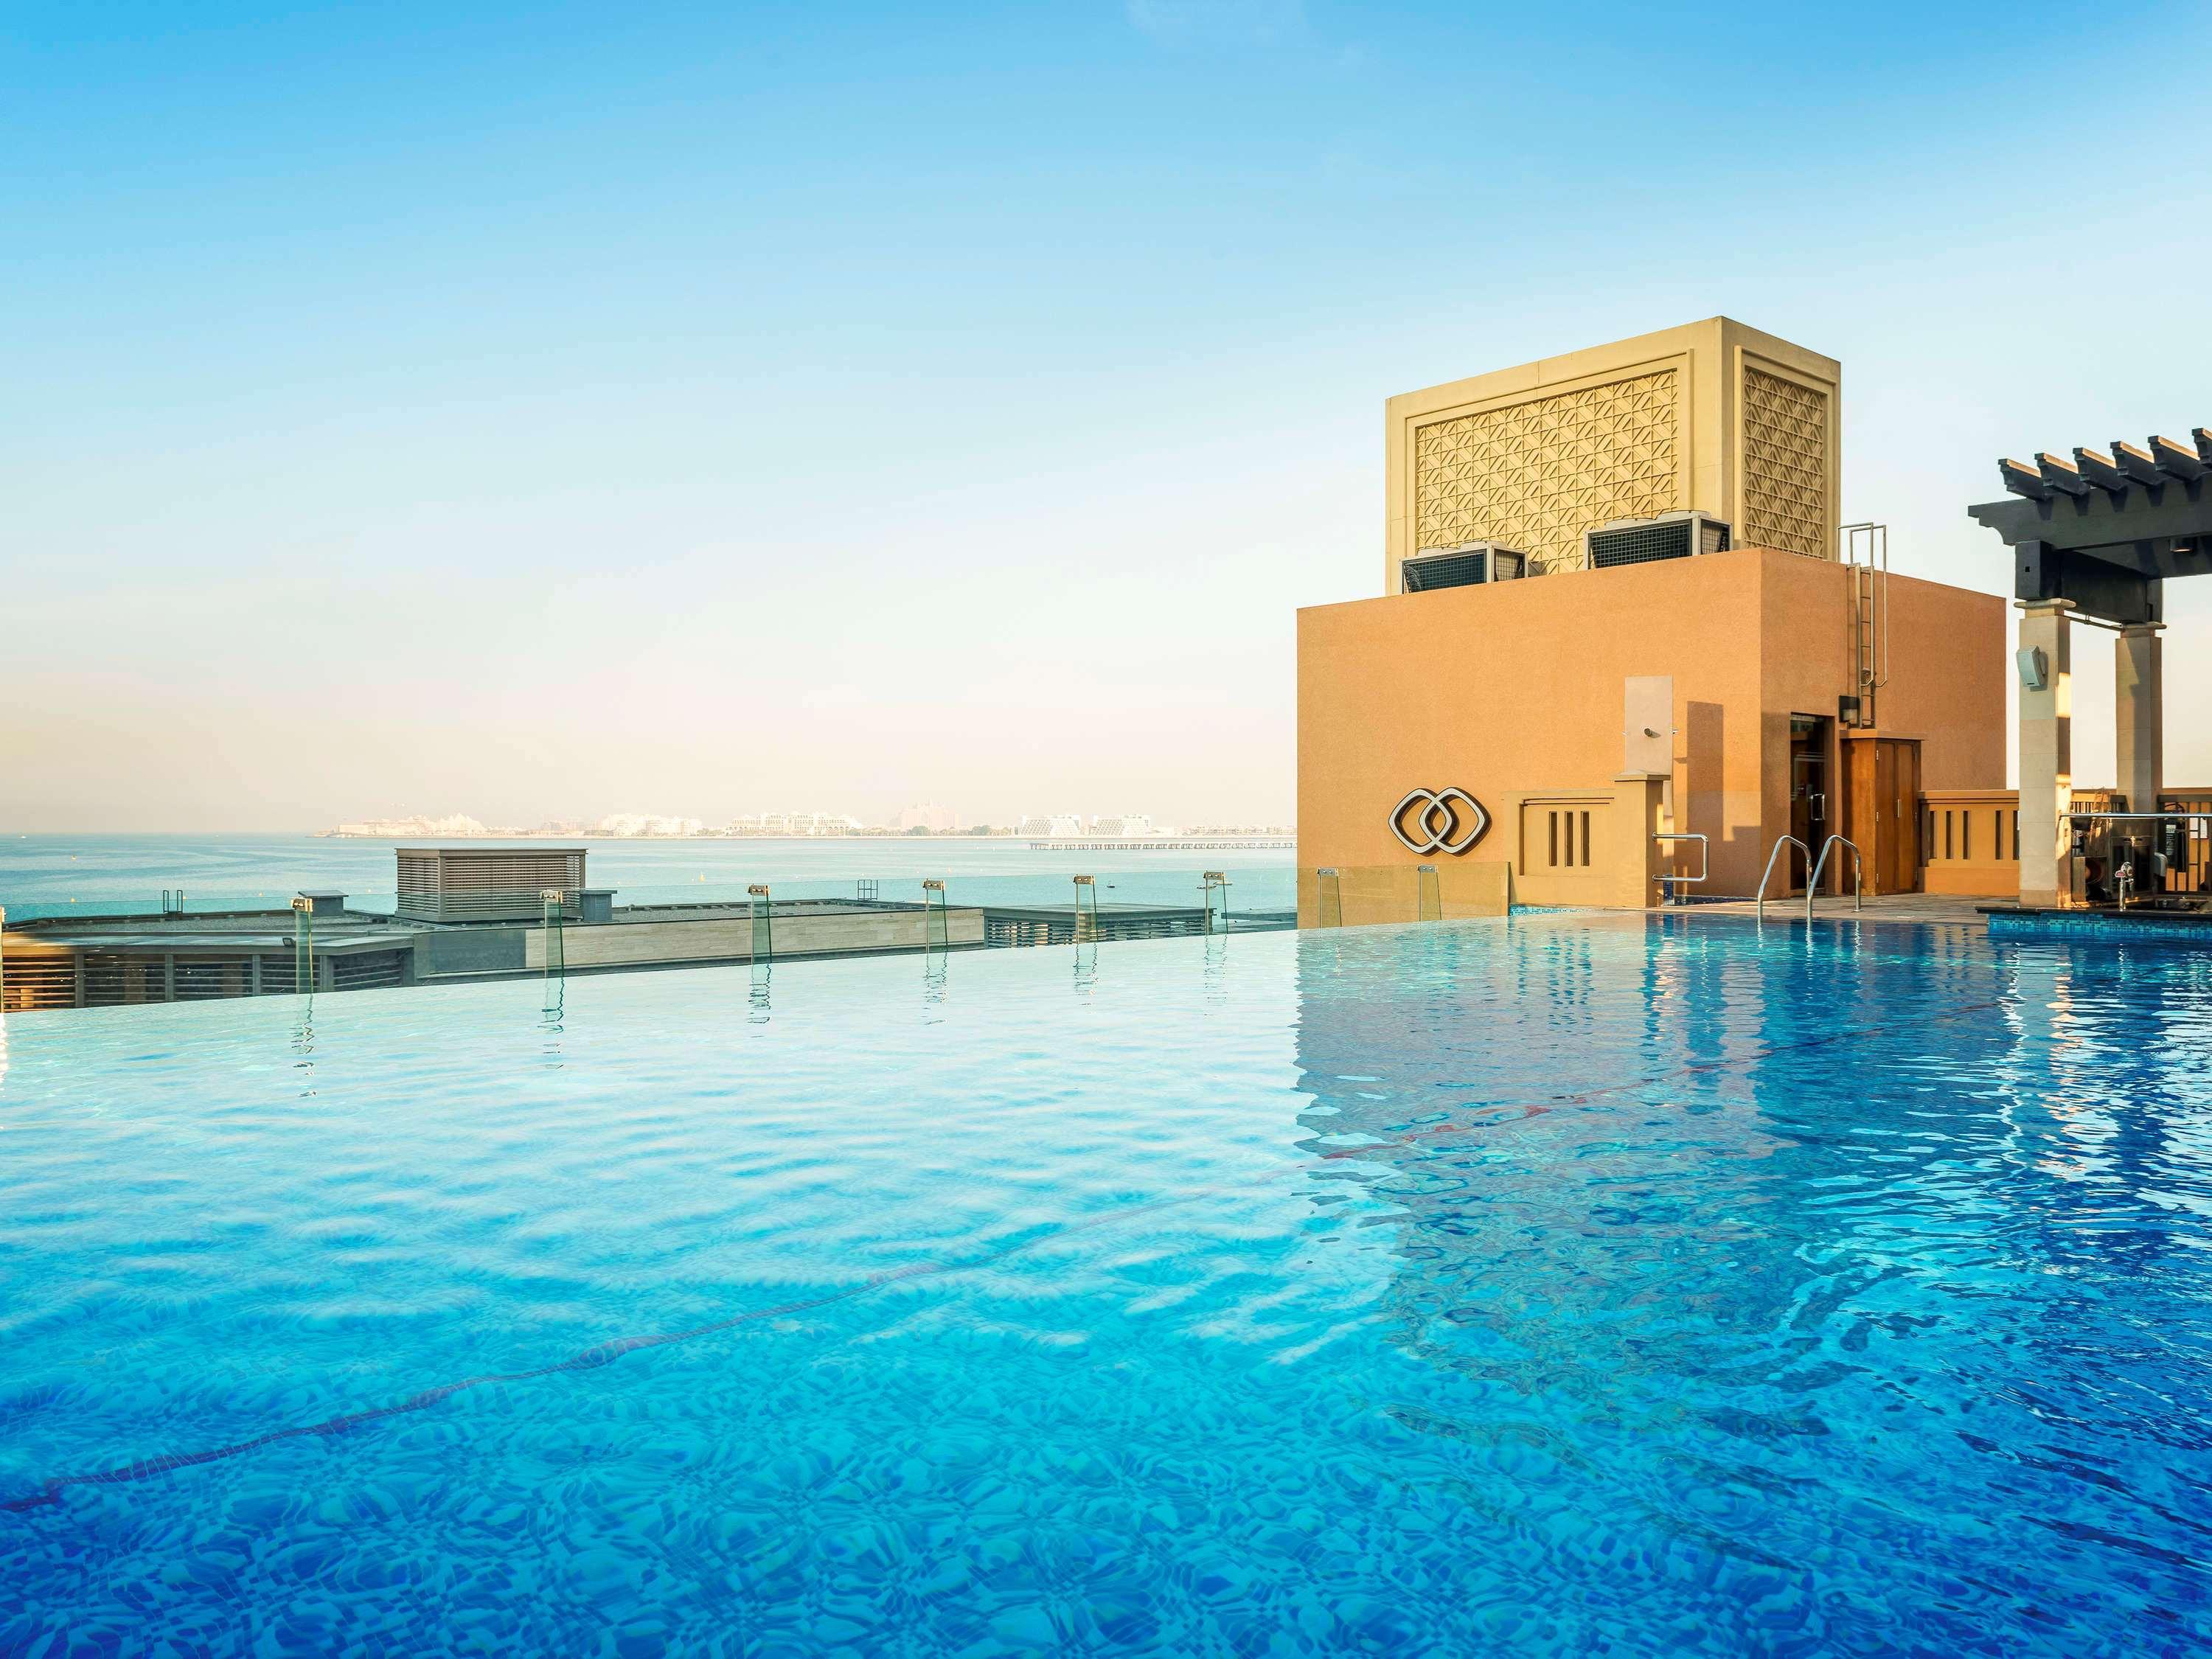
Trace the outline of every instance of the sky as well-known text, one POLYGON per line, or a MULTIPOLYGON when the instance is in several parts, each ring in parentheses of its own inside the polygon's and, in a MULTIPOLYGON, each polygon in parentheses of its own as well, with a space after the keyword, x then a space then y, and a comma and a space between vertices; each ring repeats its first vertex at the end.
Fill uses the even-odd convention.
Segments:
MULTIPOLYGON (((1374 592, 1382 536, 1382 401, 1392 393, 1718 313, 1844 362, 1844 513, 1889 524, 1895 569, 2002 593, 2006 559, 1963 508, 1998 494, 1995 459, 2212 423, 2203 85, 2212 11, 2203 4, 1361 6, 1238 0, 1016 6, 39 5, 0 9, 0 830, 307 830, 374 814, 466 812, 493 823, 641 811, 708 818, 799 808, 877 817, 929 799, 979 823, 1040 811, 1147 812, 1164 823, 1289 821, 1294 801, 1294 610, 1374 592)), ((2203 708, 2212 688, 2212 593, 2170 584, 2169 707, 2203 708)), ((2112 769, 2106 636, 2084 629, 2076 645, 2076 776, 2112 769)), ((2169 722, 2168 777, 2212 781, 2212 736, 2169 722)))

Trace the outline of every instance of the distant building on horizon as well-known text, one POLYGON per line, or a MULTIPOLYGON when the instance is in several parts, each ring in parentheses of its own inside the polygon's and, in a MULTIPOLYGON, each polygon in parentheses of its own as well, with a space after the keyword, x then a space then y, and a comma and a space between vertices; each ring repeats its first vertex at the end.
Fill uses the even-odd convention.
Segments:
POLYGON ((834 836, 851 834, 864 829, 860 820, 849 816, 817 811, 773 813, 744 816, 732 819, 726 833, 737 836, 834 836))
POLYGON ((707 826, 700 820, 694 818, 627 813, 612 815, 599 820, 587 833, 597 836, 612 838, 667 837, 694 837, 707 833, 707 826))
POLYGON ((438 817, 418 815, 343 822, 322 834, 327 837, 394 839, 422 838, 447 839, 471 839, 522 833, 518 830, 489 829, 474 817, 458 814, 438 817))
POLYGON ((1067 813, 1053 815, 1030 815, 1020 819, 1014 832, 1018 835, 1032 837, 1080 836, 1085 831, 1084 818, 1079 814, 1067 813))
POLYGON ((957 817, 952 810, 935 804, 920 804, 906 806, 893 817, 890 827, 900 833, 908 833, 920 829, 933 834, 947 834, 954 832, 958 827, 957 817))
POLYGON ((1018 820, 1011 833, 1034 840, 1069 839, 1133 841, 1170 837, 1178 834, 1175 827, 1156 823, 1149 814, 1132 812, 1088 817, 1070 813, 1026 816, 1018 820))

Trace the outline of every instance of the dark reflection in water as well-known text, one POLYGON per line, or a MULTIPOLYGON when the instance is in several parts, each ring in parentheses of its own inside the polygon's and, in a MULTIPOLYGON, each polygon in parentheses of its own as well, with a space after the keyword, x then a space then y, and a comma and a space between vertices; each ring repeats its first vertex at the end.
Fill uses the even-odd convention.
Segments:
POLYGON ((1458 1410, 1386 1404, 1407 1427, 1480 1449, 1492 1480, 1468 1482, 1468 1502, 1548 1544, 1528 1555, 1537 1596, 1593 1595, 1610 1569, 1646 1582, 1656 1629, 1739 1630, 1743 1647, 1765 1651, 1761 1631, 1848 1650, 2006 1651, 2005 1628, 2096 1630, 2099 1651, 2200 1651, 2212 1541, 2212 969, 2195 953, 1990 948, 1967 933, 1854 925, 1765 930, 1708 919, 1569 928, 1519 924, 1307 935, 1301 940, 1298 1060, 1324 1208, 1354 1195, 1385 1202, 1398 1262, 1384 1313, 1397 1346, 1465 1385, 1458 1410))

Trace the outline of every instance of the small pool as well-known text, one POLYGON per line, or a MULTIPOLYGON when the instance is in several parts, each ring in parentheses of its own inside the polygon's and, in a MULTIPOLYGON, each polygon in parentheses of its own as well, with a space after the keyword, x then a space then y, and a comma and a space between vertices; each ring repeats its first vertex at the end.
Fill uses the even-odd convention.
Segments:
POLYGON ((2212 1640, 2212 956, 2155 946, 1996 945, 1960 929, 1546 916, 1454 925, 578 979, 550 1018, 532 983, 9 1018, 0 1062, 0 1652, 727 1654, 2189 1654, 2212 1640))

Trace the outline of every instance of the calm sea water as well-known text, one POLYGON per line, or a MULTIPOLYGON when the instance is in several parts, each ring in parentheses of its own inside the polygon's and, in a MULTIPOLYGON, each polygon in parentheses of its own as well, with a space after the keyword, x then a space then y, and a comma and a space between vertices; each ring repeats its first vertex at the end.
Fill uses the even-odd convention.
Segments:
MULTIPOLYGON (((1294 908, 1293 854, 1288 851, 1077 853, 1031 851, 1018 838, 905 838, 624 840, 556 843, 587 845, 589 880, 617 890, 617 904, 744 898, 749 884, 769 883, 781 897, 853 896, 860 878, 877 879, 881 898, 919 902, 924 878, 945 878, 951 902, 1070 904, 1074 874, 1095 874, 1101 902, 1198 904, 1202 872, 1224 869, 1231 875, 1233 910, 1294 908)), ((15 836, 0 842, 0 905, 11 918, 156 909, 163 890, 183 890, 192 911, 283 903, 301 890, 345 891, 356 908, 389 911, 393 899, 395 842, 298 836, 15 836)))
POLYGON ((0 1118, 0 1652, 598 1654, 2186 1655, 2212 1642, 2212 962, 2191 951, 1993 947, 1963 930, 1543 918, 587 979, 548 1020, 533 983, 8 1017, 0 1118))

